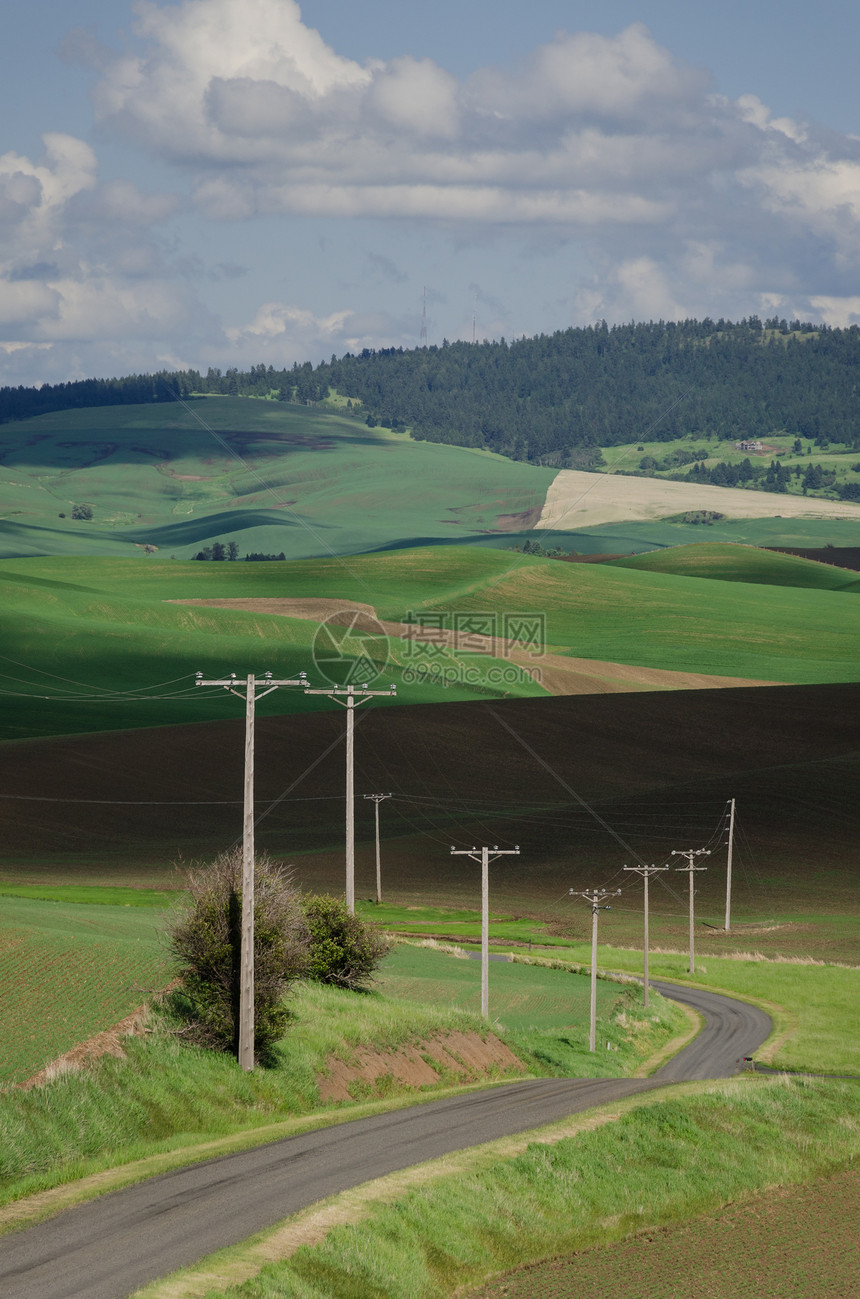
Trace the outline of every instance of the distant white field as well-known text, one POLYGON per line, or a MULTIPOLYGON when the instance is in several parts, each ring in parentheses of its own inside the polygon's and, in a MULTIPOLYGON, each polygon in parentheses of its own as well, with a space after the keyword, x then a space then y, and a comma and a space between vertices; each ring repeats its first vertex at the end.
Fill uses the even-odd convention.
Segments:
POLYGON ((639 478, 562 469, 550 485, 537 527, 543 529, 575 529, 612 523, 656 520, 691 510, 717 511, 729 518, 845 518, 860 522, 860 504, 819 500, 780 494, 647 478, 639 478))

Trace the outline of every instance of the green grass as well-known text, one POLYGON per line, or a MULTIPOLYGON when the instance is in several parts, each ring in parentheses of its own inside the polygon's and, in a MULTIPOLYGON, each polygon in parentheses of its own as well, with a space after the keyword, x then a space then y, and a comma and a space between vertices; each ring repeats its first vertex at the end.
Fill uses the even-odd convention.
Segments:
POLYGON ((555 471, 511 461, 499 456, 423 442, 379 428, 371 430, 355 417, 282 403, 218 397, 182 405, 165 404, 64 411, 4 425, 4 452, 0 466, 0 555, 123 554, 147 544, 186 559, 211 540, 236 540, 241 552, 286 553, 289 557, 362 551, 424 539, 453 539, 496 527, 499 515, 540 508, 555 471), (92 504, 93 522, 71 520, 73 503, 92 504))
POLYGON ((526 609, 545 612, 549 648, 572 656, 677 670, 794 683, 858 679, 857 636, 860 629, 860 605, 837 592, 680 578, 673 574, 628 571, 608 565, 575 565, 520 557, 520 563, 456 596, 449 604, 458 611, 526 609))
POLYGON ((257 1277, 238 1286, 207 1291, 234 1299, 353 1299, 441 1299, 518 1265, 614 1241, 644 1228, 657 1228, 744 1198, 765 1188, 802 1183, 849 1165, 860 1152, 860 1090, 850 1084, 777 1082, 724 1084, 701 1093, 630 1107, 614 1123, 548 1144, 536 1143, 513 1159, 476 1162, 471 1172, 441 1178, 373 1210, 365 1222, 332 1228, 321 1245, 301 1247, 288 1261, 266 1265, 257 1277))
MULTIPOLYGON (((641 990, 600 978, 597 984, 597 1014, 600 1025, 600 1048, 595 1054, 587 1051, 590 985, 588 974, 536 964, 491 962, 489 972, 490 1019, 521 1058, 539 1061, 539 1070, 580 1077, 599 1077, 627 1075, 656 1052, 672 1031, 680 1031, 684 1022, 679 1012, 660 1002, 655 1016, 643 1011, 641 990)), ((398 946, 387 962, 379 986, 385 996, 467 1009, 475 1013, 480 1011, 480 962, 405 944, 398 946)))
MULTIPOLYGON (((217 678, 226 672, 268 669, 290 677, 305 669, 315 677, 311 652, 316 625, 308 620, 170 604, 174 599, 234 596, 332 596, 382 604, 381 614, 405 615, 423 583, 409 551, 375 559, 279 564, 172 564, 147 566, 133 560, 65 559, 6 562, 0 570, 0 594, 6 614, 2 669, 6 697, 5 737, 149 726, 236 716, 238 704, 222 691, 193 689, 195 669, 217 678)), ((477 682, 405 686, 400 697, 431 701, 545 693, 525 674, 503 685, 483 684, 492 660, 483 658, 477 682)), ((481 578, 482 564, 469 563, 468 555, 479 554, 504 569, 511 561, 495 552, 441 551, 452 558, 436 574, 424 572, 423 586, 443 596, 481 578)), ((264 710, 279 713, 332 707, 326 700, 284 690, 272 697, 264 710)), ((406 656, 403 643, 393 638, 383 683, 400 681, 406 656)), ((457 655, 448 655, 445 663, 456 668, 457 655)), ((358 655, 360 643, 346 646, 358 655)))
POLYGON ((181 897, 181 890, 162 890, 149 888, 69 885, 18 885, 0 882, 0 897, 11 897, 72 904, 165 909, 181 897))
POLYGON ((31 896, 0 898, 0 986, 4 988, 0 1066, 0 1084, 23 1080, 75 1045, 123 1018, 169 982, 171 967, 158 931, 163 912, 135 906, 91 905, 41 901, 31 896))
MULTIPOLYGON (((456 547, 393 551, 377 555, 276 564, 149 564, 125 559, 71 558, 7 561, 0 566, 0 594, 5 610, 3 678, 7 738, 170 724, 237 715, 233 699, 222 692, 192 690, 193 670, 220 677, 224 672, 270 669, 292 675, 303 669, 313 673, 312 644, 316 625, 307 620, 168 603, 178 599, 282 596, 352 599, 374 606, 379 617, 400 624, 411 615, 441 614, 450 627, 456 614, 487 614, 501 634, 511 609, 545 616, 548 650, 579 657, 701 673, 795 683, 857 680, 860 604, 835 591, 741 581, 722 582, 604 565, 572 565, 502 551, 456 547)), ((392 639, 382 681, 401 682, 400 701, 423 702, 545 693, 523 673, 515 682, 495 683, 489 671, 510 665, 464 651, 426 658, 427 666, 477 667, 478 681, 404 683, 402 671, 423 661, 399 638, 392 639)), ((265 711, 283 713, 330 706, 327 701, 284 690, 271 697, 265 711)))
MULTIPOLYGON (((453 938, 459 942, 480 939, 481 923, 479 915, 474 911, 443 907, 415 906, 400 906, 388 903, 377 904, 374 900, 363 901, 358 899, 355 908, 363 918, 377 922, 390 931, 412 936, 453 938)), ((494 942, 546 943, 552 945, 556 940, 546 934, 546 925, 531 919, 497 915, 491 913, 489 934, 494 942)))
MULTIPOLYGON (((775 1021, 774 1041, 757 1056, 764 1063, 789 1070, 860 1075, 860 967, 831 964, 800 956, 768 959, 753 951, 729 957, 697 953, 694 984, 764 1005, 775 1021)), ((687 983, 689 963, 687 953, 668 953, 652 949, 649 960, 650 978, 687 983)), ((603 944, 598 947, 598 969, 642 976, 642 952, 603 944)), ((544 952, 536 950, 533 957, 569 962, 577 969, 589 969, 591 957, 590 944, 557 938, 553 946, 544 952)), ((500 1008, 493 1011, 505 1020, 504 983, 499 979, 500 1008)), ((519 967, 493 964, 490 971, 491 987, 496 979, 496 971, 519 967)), ((504 953, 506 946, 502 938, 493 950, 504 953)), ((610 983, 599 995, 611 1000, 610 983)), ((521 948, 507 948, 523 959, 521 948)))
MULTIPOLYGON (((779 497, 774 495, 774 517, 743 519, 727 519, 705 526, 671 522, 667 520, 601 525, 568 534, 570 540, 561 543, 583 553, 604 553, 625 554, 687 544, 698 544, 704 540, 766 547, 819 548, 829 546, 855 547, 860 541, 860 525, 853 519, 826 519, 782 518, 777 515, 779 497)), ((766 506, 769 498, 761 494, 766 506)))
POLYGON ((860 593, 860 576, 848 570, 796 556, 750 547, 718 542, 679 546, 647 554, 609 561, 613 568, 661 573, 687 577, 704 578, 761 585, 797 587, 848 593, 860 593))

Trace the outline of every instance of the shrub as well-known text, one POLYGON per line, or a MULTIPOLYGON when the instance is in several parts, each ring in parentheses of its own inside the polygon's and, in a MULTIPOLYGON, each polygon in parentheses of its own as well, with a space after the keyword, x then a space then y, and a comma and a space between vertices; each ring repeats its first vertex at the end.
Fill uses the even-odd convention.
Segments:
MULTIPOLYGON (((188 873, 186 886, 191 896, 191 908, 170 924, 167 931, 168 944, 178 963, 183 992, 173 1000, 186 1022, 185 1032, 194 1043, 237 1054, 241 952, 242 856, 240 851, 221 854, 211 865, 188 873)), ((288 871, 263 855, 255 862, 254 941, 254 994, 255 1052, 264 1058, 284 1032, 290 1015, 283 999, 290 982, 304 974, 307 963, 308 938, 298 892, 288 871)))
POLYGON ((317 981, 355 990, 365 990, 372 980, 374 972, 390 949, 390 942, 377 926, 349 912, 343 900, 327 895, 306 897, 301 905, 311 940, 307 976, 317 981))
POLYGON ((74 520, 81 520, 88 521, 93 519, 93 507, 89 504, 83 503, 74 505, 71 513, 74 520))

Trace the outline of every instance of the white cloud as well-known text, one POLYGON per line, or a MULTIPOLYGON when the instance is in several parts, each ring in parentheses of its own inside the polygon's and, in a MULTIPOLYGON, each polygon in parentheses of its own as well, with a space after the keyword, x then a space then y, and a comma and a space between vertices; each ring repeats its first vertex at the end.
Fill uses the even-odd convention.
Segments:
POLYGON ((338 336, 343 332, 344 321, 353 313, 341 311, 319 319, 310 311, 281 303, 271 302, 261 306, 252 322, 242 327, 227 328, 227 337, 234 341, 245 339, 269 339, 290 337, 294 334, 305 336, 309 333, 317 335, 338 336))
MULTIPOLYGON (((510 68, 485 68, 460 81, 427 58, 404 57, 362 65, 338 54, 304 23, 295 0, 189 0, 162 6, 147 1, 137 6, 136 51, 98 60, 102 71, 93 96, 99 122, 144 143, 155 156, 180 164, 190 177, 192 201, 205 218, 230 221, 281 215, 403 220, 520 234, 544 228, 560 239, 584 241, 601 272, 600 298, 630 317, 719 299, 728 314, 755 309, 762 294, 793 292, 803 302, 818 285, 808 281, 797 257, 820 263, 821 255, 802 251, 805 234, 833 243, 843 260, 854 258, 860 217, 860 168, 855 143, 834 136, 823 142, 805 123, 777 117, 752 93, 732 102, 715 92, 708 72, 679 61, 638 22, 615 36, 561 32, 510 68)), ((595 285, 578 287, 591 300, 595 285)))
POLYGON ((813 158, 787 161, 781 165, 769 164, 746 169, 739 173, 741 183, 760 192, 762 205, 770 212, 784 216, 808 229, 832 236, 856 262, 858 255, 857 237, 860 226, 860 162, 847 158, 838 159, 819 155, 813 158))
POLYGON ((679 63, 638 24, 614 37, 563 33, 531 54, 516 70, 483 69, 462 83, 430 60, 405 56, 363 67, 328 48, 318 33, 305 26, 294 0, 187 0, 173 7, 140 6, 137 33, 144 46, 138 55, 123 54, 107 67, 93 94, 99 121, 144 142, 152 152, 196 171, 195 199, 209 216, 238 220, 259 213, 313 213, 335 216, 387 216, 476 223, 558 224, 587 231, 602 223, 664 220, 678 204, 677 188, 725 161, 738 144, 730 138, 743 123, 738 113, 712 100, 707 74, 679 63))
POLYGON ((76 218, 118 223, 128 226, 150 226, 162 222, 175 213, 181 205, 177 195, 164 193, 148 194, 143 192, 132 182, 122 179, 114 179, 98 187, 85 197, 79 197, 72 212, 76 218))
POLYGON ((384 66, 375 77, 368 93, 369 106, 382 121, 398 130, 421 137, 440 137, 453 140, 459 132, 458 86, 456 80, 428 59, 399 58, 384 66))
POLYGON ((97 161, 94 151, 86 142, 63 133, 51 132, 42 136, 45 152, 43 162, 35 164, 25 157, 9 152, 0 157, 0 175, 20 182, 29 178, 38 185, 38 192, 31 186, 27 191, 29 201, 47 210, 63 205, 68 199, 82 190, 93 188, 96 182, 97 161))
POLYGON ((816 318, 833 327, 846 327, 860 324, 860 294, 852 297, 843 297, 816 295, 810 299, 810 303, 816 314, 816 318))
POLYGON ((172 275, 148 228, 176 210, 177 200, 169 195, 146 195, 128 181, 116 180, 100 186, 96 154, 86 142, 58 132, 44 135, 44 156, 37 161, 10 151, 0 159, 0 341, 7 356, 63 342, 87 343, 124 337, 154 338, 186 326, 199 308, 182 279, 172 275))
POLYGON ((769 130, 778 132, 797 143, 803 143, 809 138, 805 127, 789 118, 772 119, 769 108, 754 94, 745 94, 740 96, 736 102, 739 111, 744 120, 750 122, 763 131, 769 130))
POLYGON ((372 312, 343 309, 319 316, 307 309, 282 302, 268 302, 259 308, 254 318, 246 324, 229 328, 225 331, 229 345, 227 353, 231 364, 270 362, 278 366, 292 364, 293 360, 311 357, 324 358, 332 353, 357 352, 366 347, 372 348, 400 343, 413 322, 396 318, 384 312, 372 312))
MULTIPOLYGON (((129 178, 100 182, 96 156, 89 144, 63 133, 46 134, 44 157, 34 162, 11 151, 0 158, 0 347, 21 363, 32 347, 65 347, 77 367, 104 345, 105 355, 148 358, 203 353, 202 363, 267 359, 275 363, 415 339, 418 322, 375 307, 405 279, 417 245, 394 259, 387 231, 432 233, 440 248, 498 249, 494 272, 525 284, 532 265, 544 275, 552 322, 775 312, 851 321, 860 298, 860 141, 772 113, 754 93, 731 101, 716 92, 708 72, 681 62, 637 23, 614 36, 561 32, 510 67, 482 68, 461 79, 419 53, 361 64, 340 54, 304 23, 295 0, 141 0, 126 50, 114 53, 79 32, 64 48, 92 68, 97 126, 174 168, 187 195, 142 192, 129 178), (271 252, 230 248, 224 228, 187 250, 189 222, 247 223, 259 218, 295 217, 363 222, 358 256, 374 276, 349 267, 347 253, 318 295, 302 267, 290 289, 289 256, 274 273, 271 252), (237 258, 252 267, 232 308, 224 285, 237 258), (192 283, 218 301, 232 322, 227 330, 201 306, 192 283), (157 228, 181 213, 167 238, 157 228)), ((469 277, 491 283, 488 268, 460 265, 443 287, 451 296, 450 336, 465 315, 452 301, 469 277)), ((499 309, 482 329, 518 333, 524 314, 507 283, 497 285, 513 316, 499 309)), ((545 328, 537 290, 530 308, 533 328, 545 328)))
POLYGON ((34 336, 57 341, 70 340, 85 342, 114 337, 163 338, 188 324, 191 305, 187 290, 177 281, 151 279, 129 283, 116 276, 100 275, 96 273, 83 278, 58 280, 46 288, 56 295, 56 310, 49 319, 39 319, 34 336))
POLYGON ((122 54, 107 66, 93 94, 98 118, 114 121, 151 147, 174 158, 209 157, 241 163, 248 157, 242 146, 249 134, 278 133, 290 119, 290 106, 315 105, 340 91, 369 83, 371 74, 354 62, 334 54, 315 30, 303 26, 298 5, 288 0, 190 0, 163 9, 145 0, 135 6, 138 15, 135 29, 149 50, 143 55, 122 54), (232 130, 226 108, 237 112, 237 130, 232 130))
POLYGON ((46 284, 33 280, 3 283, 0 295, 0 328, 5 329, 27 328, 33 321, 38 321, 44 318, 56 319, 60 302, 60 296, 57 291, 46 284))
POLYGON ((535 50, 513 74, 493 69, 481 70, 470 79, 470 92, 478 108, 504 121, 541 120, 571 117, 623 119, 663 105, 676 109, 679 104, 696 99, 710 86, 707 74, 677 62, 666 49, 656 44, 643 24, 637 23, 613 38, 591 33, 560 33, 554 41, 535 50))

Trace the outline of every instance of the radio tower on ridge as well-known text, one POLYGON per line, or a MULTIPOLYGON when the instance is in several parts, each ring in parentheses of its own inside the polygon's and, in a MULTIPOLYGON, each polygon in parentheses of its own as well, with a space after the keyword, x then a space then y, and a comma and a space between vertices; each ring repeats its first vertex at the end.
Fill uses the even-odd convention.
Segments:
POLYGON ((428 344, 427 335, 426 302, 426 284, 423 291, 423 304, 419 347, 426 348, 428 344))
POLYGON ((473 300, 473 312, 472 335, 472 345, 476 344, 476 320, 477 298, 477 290, 475 290, 473 300))

